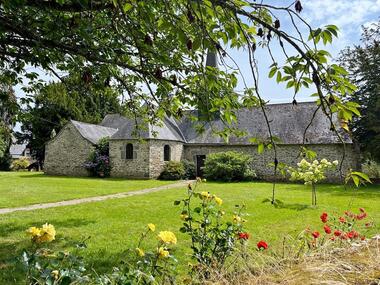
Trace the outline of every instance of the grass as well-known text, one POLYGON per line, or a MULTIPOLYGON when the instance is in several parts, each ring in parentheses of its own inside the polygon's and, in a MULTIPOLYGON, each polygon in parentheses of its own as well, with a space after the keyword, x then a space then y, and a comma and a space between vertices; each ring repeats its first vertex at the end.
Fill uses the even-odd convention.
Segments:
POLYGON ((53 202, 78 198, 97 196, 143 189, 155 187, 172 183, 169 181, 145 180, 130 180, 118 178, 107 178, 107 179, 83 177, 84 178, 72 177, 67 177, 47 176, 40 172, 0 172, 0 208, 13 207, 21 206, 39 203, 53 202))
MULTIPOLYGON (((87 263, 98 271, 110 270, 114 266, 124 257, 128 248, 135 248, 140 232, 145 231, 147 223, 155 223, 158 230, 171 230, 178 236, 178 242, 175 254, 179 259, 182 270, 189 259, 189 238, 178 231, 181 225, 179 217, 181 209, 173 204, 174 200, 180 199, 186 195, 186 189, 171 189, 145 195, 80 205, 0 215, 0 284, 18 284, 20 276, 20 271, 12 265, 15 256, 19 256, 23 248, 30 248, 30 243, 25 236, 24 231, 31 226, 39 226, 46 222, 54 224, 58 232, 57 241, 52 245, 56 248, 73 249, 75 244, 79 241, 89 237, 88 248, 82 253, 85 257, 87 263)), ((246 203, 248 215, 246 227, 251 234, 250 246, 255 247, 256 242, 264 238, 269 244, 271 249, 280 248, 284 235, 295 235, 307 227, 317 230, 322 231, 319 215, 323 211, 340 213, 346 210, 356 210, 362 206, 368 211, 370 219, 374 221, 375 225, 368 234, 370 235, 380 232, 380 214, 378 210, 380 203, 380 186, 369 186, 359 190, 349 189, 345 190, 342 186, 332 185, 321 185, 317 187, 318 197, 318 208, 309 207, 311 199, 310 189, 304 185, 288 184, 278 184, 276 197, 285 203, 282 208, 276 208, 261 201, 271 195, 271 183, 232 183, 228 184, 207 182, 200 187, 199 191, 209 191, 221 197, 224 202, 223 207, 226 211, 225 219, 231 219, 235 204, 246 203)), ((155 236, 143 248, 156 245, 155 236)), ((34 179, 44 179, 37 175, 34 179)), ((96 180, 97 183, 103 183, 103 180, 96 180)), ((55 185, 50 185, 53 190, 55 185)))

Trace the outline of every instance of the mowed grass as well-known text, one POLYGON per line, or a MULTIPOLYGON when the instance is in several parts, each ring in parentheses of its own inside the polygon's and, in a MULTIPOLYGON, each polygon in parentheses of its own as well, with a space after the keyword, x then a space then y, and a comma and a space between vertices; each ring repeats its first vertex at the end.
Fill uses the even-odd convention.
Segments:
POLYGON ((45 175, 41 172, 0 172, 0 208, 14 207, 40 203, 53 202, 78 198, 97 196, 129 191, 138 190, 160 186, 173 183, 169 181, 147 180, 137 180, 113 178, 104 179, 87 177, 80 178, 76 177, 65 177, 49 176, 45 175))
MULTIPOLYGON (((0 284, 19 284, 22 277, 20 269, 16 268, 13 264, 15 257, 20 256, 23 248, 30 248, 30 242, 23 231, 31 226, 39 226, 46 222, 53 224, 57 230, 57 239, 51 246, 57 249, 65 249, 74 250, 76 243, 88 237, 88 248, 82 252, 89 267, 93 267, 98 272, 110 271, 115 266, 127 255, 126 250, 130 248, 134 249, 141 232, 145 231, 148 223, 155 223, 158 230, 171 230, 177 235, 178 241, 174 254, 179 259, 180 269, 184 272, 190 254, 189 245, 189 237, 179 232, 182 223, 179 217, 181 210, 181 206, 174 206, 172 202, 186 196, 187 188, 166 190, 145 195, 72 206, 9 214, 0 216, 0 284)), ((380 186, 370 186, 356 190, 334 185, 321 185, 317 186, 318 196, 318 208, 308 208, 311 198, 310 189, 304 185, 288 184, 279 184, 277 188, 276 197, 285 203, 285 208, 276 208, 261 201, 271 195, 272 183, 232 183, 228 184, 207 182, 201 185, 197 190, 202 191, 208 191, 221 197, 224 202, 222 206, 226 212, 225 219, 231 221, 235 205, 245 203, 248 212, 246 227, 251 236, 249 246, 254 247, 259 240, 266 240, 270 245, 268 253, 272 250, 280 249, 284 236, 291 235, 295 236, 308 226, 313 230, 323 231, 319 217, 322 211, 341 213, 346 210, 352 210, 357 212, 359 207, 364 207, 369 215, 368 221, 374 221, 375 226, 369 230, 368 237, 380 231, 380 186)), ((155 247, 156 243, 155 232, 142 247, 146 249, 155 247)))

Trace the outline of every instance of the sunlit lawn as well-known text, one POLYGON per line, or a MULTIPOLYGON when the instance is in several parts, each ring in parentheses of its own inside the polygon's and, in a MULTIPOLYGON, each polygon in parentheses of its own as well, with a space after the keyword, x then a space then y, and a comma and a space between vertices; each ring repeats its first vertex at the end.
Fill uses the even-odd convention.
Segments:
MULTIPOLYGON (((178 232, 182 222, 179 218, 181 207, 172 205, 174 200, 180 199, 186 195, 186 189, 171 189, 146 195, 73 206, 27 212, 21 212, 0 216, 0 284, 19 284, 20 271, 12 265, 13 258, 20 255, 22 249, 30 247, 30 243, 24 233, 26 228, 48 222, 55 225, 58 233, 57 240, 53 245, 57 248, 72 248, 75 243, 87 237, 91 237, 88 242, 88 248, 82 252, 88 263, 98 271, 110 270, 122 260, 126 249, 136 247, 138 237, 146 228, 146 223, 155 223, 158 230, 170 230, 175 232, 178 238, 178 243, 175 254, 179 259, 182 268, 186 267, 189 252, 188 248, 189 238, 185 235, 178 232)), ((322 185, 317 188, 319 205, 316 209, 307 207, 311 201, 310 189, 303 185, 287 184, 278 185, 276 196, 285 203, 285 208, 277 209, 269 204, 263 204, 262 200, 271 196, 271 183, 235 183, 227 184, 207 182, 201 186, 200 191, 209 191, 216 194, 222 198, 224 202, 223 206, 226 210, 226 219, 231 219, 233 210, 236 204, 245 203, 249 214, 246 225, 247 229, 251 234, 250 246, 254 247, 257 241, 263 239, 267 241, 272 249, 280 246, 285 235, 295 235, 308 226, 312 229, 322 230, 319 216, 322 211, 335 212, 341 212, 345 210, 356 210, 360 207, 364 207, 368 211, 370 218, 377 224, 371 230, 370 235, 380 231, 380 186, 371 186, 357 190, 350 189, 346 190, 341 186, 329 185, 322 185)), ((150 244, 142 245, 145 249, 150 246, 154 246, 156 239, 152 235, 150 244)), ((97 182, 107 184, 107 180, 97 182)))
POLYGON ((107 179, 84 177, 85 178, 71 177, 67 177, 47 176, 42 173, 30 172, 0 172, 0 208, 13 207, 21 206, 38 203, 49 202, 104 195, 155 187, 171 183, 167 181, 118 179, 118 178, 107 179))

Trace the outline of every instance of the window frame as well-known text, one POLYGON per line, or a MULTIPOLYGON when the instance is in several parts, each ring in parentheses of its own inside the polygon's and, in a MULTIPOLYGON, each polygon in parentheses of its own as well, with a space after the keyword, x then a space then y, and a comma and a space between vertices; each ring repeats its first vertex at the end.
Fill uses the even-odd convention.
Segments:
POLYGON ((134 147, 132 143, 127 143, 125 147, 125 159, 128 160, 133 160, 134 158, 134 147))
POLYGON ((166 144, 165 146, 164 144, 164 161, 170 161, 171 159, 171 149, 170 145, 166 144))

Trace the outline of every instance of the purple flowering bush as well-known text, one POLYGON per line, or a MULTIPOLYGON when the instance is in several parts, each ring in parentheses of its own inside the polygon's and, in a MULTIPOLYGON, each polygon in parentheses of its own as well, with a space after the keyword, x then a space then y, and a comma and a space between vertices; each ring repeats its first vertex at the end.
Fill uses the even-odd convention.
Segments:
POLYGON ((83 165, 90 173, 92 176, 103 177, 108 177, 110 176, 111 166, 109 156, 109 143, 107 138, 102 138, 95 147, 95 148, 90 154, 88 159, 83 165))

